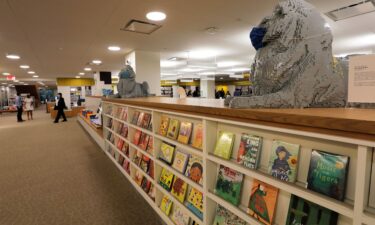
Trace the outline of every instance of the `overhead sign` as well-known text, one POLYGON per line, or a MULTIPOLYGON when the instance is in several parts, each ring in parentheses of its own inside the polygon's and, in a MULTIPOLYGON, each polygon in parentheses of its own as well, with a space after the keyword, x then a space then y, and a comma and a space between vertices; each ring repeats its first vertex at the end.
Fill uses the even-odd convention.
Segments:
POLYGON ((375 55, 365 55, 359 56, 350 57, 349 62, 349 68, 348 89, 348 101, 358 103, 375 103, 375 55))
POLYGON ((12 80, 12 81, 16 80, 16 77, 12 75, 10 75, 6 76, 7 81, 8 80, 12 80))

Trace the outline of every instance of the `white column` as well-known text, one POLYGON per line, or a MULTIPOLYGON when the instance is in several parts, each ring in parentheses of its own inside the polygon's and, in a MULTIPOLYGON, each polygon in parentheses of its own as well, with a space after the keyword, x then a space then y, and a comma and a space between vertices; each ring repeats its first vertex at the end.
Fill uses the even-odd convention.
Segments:
POLYGON ((150 93, 159 96, 161 95, 160 78, 160 53, 156 52, 142 51, 136 50, 131 52, 125 56, 125 64, 127 60, 133 68, 136 74, 136 81, 140 83, 146 81, 148 84, 150 89, 150 93))
POLYGON ((173 87, 172 85, 173 98, 179 98, 178 90, 179 86, 178 85, 174 85, 173 87))
POLYGON ((231 96, 233 96, 235 91, 235 85, 228 85, 228 91, 230 92, 231 96))
POLYGON ((214 80, 202 79, 201 78, 200 85, 200 89, 201 97, 203 98, 214 99, 215 97, 215 82, 214 80))

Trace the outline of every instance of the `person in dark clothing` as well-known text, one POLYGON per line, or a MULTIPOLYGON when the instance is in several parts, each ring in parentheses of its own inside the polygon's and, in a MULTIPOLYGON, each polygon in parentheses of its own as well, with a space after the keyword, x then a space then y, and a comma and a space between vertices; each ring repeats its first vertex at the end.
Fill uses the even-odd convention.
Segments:
POLYGON ((17 93, 16 99, 15 100, 15 104, 17 108, 17 122, 23 122, 24 120, 22 119, 23 107, 23 103, 22 99, 20 95, 20 93, 17 93))
POLYGON ((66 122, 67 121, 64 111, 64 109, 68 109, 67 108, 65 104, 64 98, 63 98, 61 93, 58 93, 58 101, 56 106, 55 107, 56 110, 58 110, 57 116, 56 117, 54 123, 58 123, 61 116, 63 117, 63 122, 66 122))

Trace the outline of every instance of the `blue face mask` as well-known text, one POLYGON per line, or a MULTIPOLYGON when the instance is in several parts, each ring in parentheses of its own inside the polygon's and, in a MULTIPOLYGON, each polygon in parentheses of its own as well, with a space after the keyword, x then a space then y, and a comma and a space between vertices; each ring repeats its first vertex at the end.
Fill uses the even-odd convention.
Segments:
POLYGON ((250 33, 250 39, 254 48, 257 50, 264 47, 263 40, 264 37, 267 31, 267 29, 262 27, 254 27, 250 33))

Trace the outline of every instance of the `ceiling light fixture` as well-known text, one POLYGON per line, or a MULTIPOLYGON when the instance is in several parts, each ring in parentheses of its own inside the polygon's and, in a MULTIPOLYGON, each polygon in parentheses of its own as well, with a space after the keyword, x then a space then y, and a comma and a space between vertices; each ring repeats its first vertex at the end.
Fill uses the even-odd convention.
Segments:
POLYGON ((23 69, 29 69, 31 67, 28 65, 20 65, 20 68, 23 69))
POLYGON ((102 64, 102 61, 100 60, 92 60, 92 63, 98 65, 102 64))
POLYGON ((9 59, 17 60, 20 59, 20 56, 15 54, 8 54, 5 56, 9 59))
POLYGON ((81 77, 79 76, 75 76, 75 78, 79 79, 81 77))
POLYGON ((33 78, 38 78, 40 76, 36 75, 33 75, 33 78))
POLYGON ((80 73, 78 74, 82 76, 86 74, 82 72, 80 72, 80 73))
POLYGON ((18 80, 14 80, 14 82, 18 83, 20 81, 18 80))
POLYGON ((9 76, 11 74, 7 72, 3 72, 2 75, 7 76, 9 76))
POLYGON ((91 71, 92 69, 88 67, 84 68, 85 71, 91 71))
POLYGON ((109 45, 108 50, 113 51, 119 51, 122 49, 120 47, 116 46, 110 46, 109 45))
POLYGON ((35 74, 35 72, 33 71, 28 71, 28 74, 35 74))
POLYGON ((166 19, 166 14, 162 12, 161 12, 153 11, 155 12, 150 12, 146 14, 146 18, 152 21, 162 21, 166 19))

